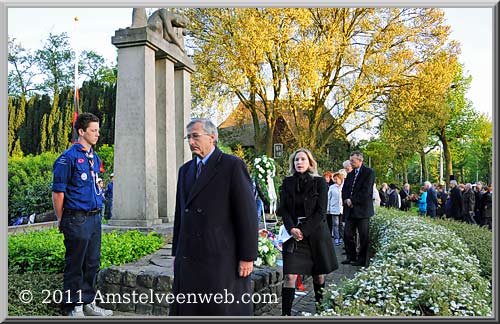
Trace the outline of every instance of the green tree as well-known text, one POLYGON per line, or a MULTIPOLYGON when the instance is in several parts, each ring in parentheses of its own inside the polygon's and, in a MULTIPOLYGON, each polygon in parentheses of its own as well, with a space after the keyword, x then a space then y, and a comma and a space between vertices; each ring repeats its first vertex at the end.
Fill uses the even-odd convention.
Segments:
POLYGON ((389 94, 387 112, 381 128, 381 137, 393 151, 397 159, 401 164, 403 182, 408 182, 408 162, 416 152, 420 152, 422 164, 422 169, 426 169, 425 159, 427 148, 435 141, 432 137, 433 125, 442 118, 442 108, 444 104, 445 96, 451 84, 458 67, 456 54, 449 51, 443 51, 419 66, 411 82, 393 89, 389 94))
POLYGON ((463 138, 471 131, 474 124, 474 120, 477 116, 470 100, 464 97, 469 88, 472 77, 464 74, 462 65, 458 65, 452 83, 448 89, 445 98, 446 100, 439 111, 439 119, 436 119, 433 129, 434 133, 438 137, 442 144, 443 148, 443 154, 445 162, 445 181, 448 182, 451 174, 453 174, 452 145, 463 138))
POLYGON ((40 74, 36 67, 36 59, 32 52, 26 49, 14 38, 8 38, 8 61, 9 65, 8 80, 8 92, 10 96, 18 96, 26 98, 29 95, 34 91, 38 90, 39 88, 35 82, 35 77, 40 74))

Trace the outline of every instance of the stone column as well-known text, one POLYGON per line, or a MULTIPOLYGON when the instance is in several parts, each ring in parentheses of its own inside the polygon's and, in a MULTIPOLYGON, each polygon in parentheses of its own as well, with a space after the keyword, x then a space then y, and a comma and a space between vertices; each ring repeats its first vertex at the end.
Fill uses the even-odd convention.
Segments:
POLYGON ((193 70, 185 66, 176 66, 175 73, 175 117, 177 128, 177 135, 176 137, 178 150, 177 151, 177 168, 187 161, 191 160, 192 156, 188 143, 184 138, 185 134, 185 127, 191 119, 191 84, 190 77, 193 70))
POLYGON ((128 47, 121 47, 118 51, 118 72, 115 126, 115 161, 114 170, 115 176, 114 185, 113 218, 109 221, 110 225, 124 226, 147 227, 161 222, 158 217, 157 164, 155 87, 150 85, 155 83, 155 50, 145 42, 140 42, 128 47))
POLYGON ((172 222, 174 218, 176 193, 175 191, 177 179, 176 150, 177 145, 176 136, 176 118, 175 120, 174 62, 166 58, 161 58, 156 60, 156 97, 157 135, 158 191, 158 208, 159 216, 163 223, 172 222))

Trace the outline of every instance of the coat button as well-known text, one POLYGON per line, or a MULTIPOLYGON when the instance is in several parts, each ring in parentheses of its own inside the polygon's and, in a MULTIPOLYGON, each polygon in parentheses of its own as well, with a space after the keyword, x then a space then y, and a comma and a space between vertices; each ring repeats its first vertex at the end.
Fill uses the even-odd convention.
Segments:
POLYGON ((200 208, 199 207, 196 211, 198 212, 196 213, 202 213, 202 209, 200 208))
POLYGON ((187 209, 186 207, 185 212, 188 213, 189 211, 188 207, 187 209))

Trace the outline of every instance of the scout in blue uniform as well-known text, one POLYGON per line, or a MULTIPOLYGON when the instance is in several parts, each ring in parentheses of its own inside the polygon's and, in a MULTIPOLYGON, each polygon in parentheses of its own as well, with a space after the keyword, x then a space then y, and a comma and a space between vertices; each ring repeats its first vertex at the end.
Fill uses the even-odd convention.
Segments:
POLYGON ((96 306, 94 299, 96 294, 94 285, 100 262, 101 234, 101 219, 100 212, 103 202, 101 191, 97 181, 102 168, 101 161, 91 146, 96 144, 99 137, 99 118, 89 113, 81 113, 77 119, 74 126, 79 135, 78 142, 62 153, 54 163, 52 188, 54 209, 59 223, 60 230, 64 235, 65 255, 64 282, 65 309, 69 316, 75 317, 92 316, 107 316, 112 315, 112 311, 96 306))

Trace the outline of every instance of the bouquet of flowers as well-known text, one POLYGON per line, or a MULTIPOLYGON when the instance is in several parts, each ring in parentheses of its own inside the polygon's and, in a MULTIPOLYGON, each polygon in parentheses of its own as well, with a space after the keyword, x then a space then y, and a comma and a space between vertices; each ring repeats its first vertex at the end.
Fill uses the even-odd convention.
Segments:
POLYGON ((263 155, 254 159, 254 172, 256 180, 262 190, 266 200, 269 202, 276 199, 276 195, 274 187, 273 179, 276 174, 276 170, 275 161, 271 158, 270 158, 265 155, 263 155))
POLYGON ((266 156, 267 155, 263 155, 260 157, 255 158, 254 163, 254 168, 257 176, 259 180, 264 180, 268 178, 269 177, 274 177, 275 175, 276 170, 275 163, 274 159, 271 158, 266 156))
POLYGON ((274 234, 264 229, 259 231, 258 246, 258 259, 253 263, 257 266, 265 265, 274 266, 276 265, 276 261, 279 251, 275 248, 277 243, 276 238, 274 234))

